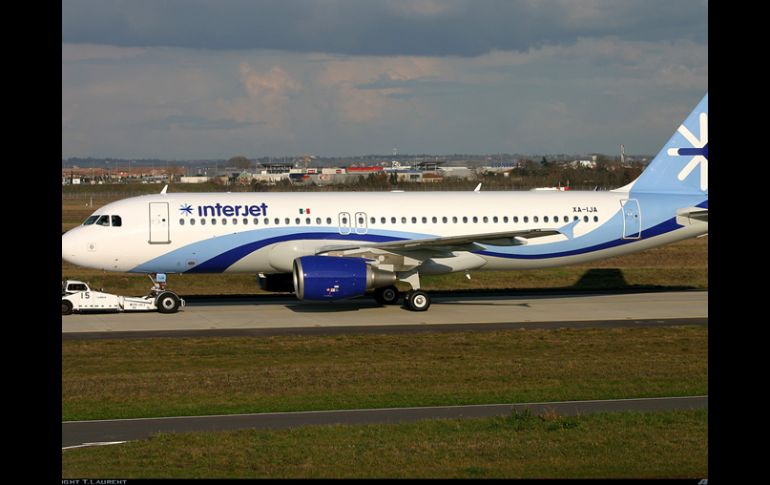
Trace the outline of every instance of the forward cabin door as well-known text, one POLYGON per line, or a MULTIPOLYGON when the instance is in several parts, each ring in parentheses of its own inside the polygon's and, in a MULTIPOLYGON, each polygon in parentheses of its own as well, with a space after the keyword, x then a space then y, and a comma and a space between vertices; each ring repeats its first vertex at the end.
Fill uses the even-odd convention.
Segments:
POLYGON ((170 243, 169 214, 169 204, 166 202, 151 202, 149 205, 149 244, 166 244, 170 243))
POLYGON ((641 216, 640 207, 637 199, 624 199, 619 202, 621 202, 624 219, 623 239, 640 239, 642 226, 641 225, 641 216))

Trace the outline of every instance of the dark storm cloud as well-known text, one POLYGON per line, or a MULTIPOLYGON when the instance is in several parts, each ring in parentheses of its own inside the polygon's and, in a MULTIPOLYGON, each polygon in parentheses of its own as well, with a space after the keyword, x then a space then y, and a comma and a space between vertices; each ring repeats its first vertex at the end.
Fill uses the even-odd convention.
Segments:
POLYGON ((271 0, 257 1, 235 0, 65 0, 62 6, 62 42, 68 43, 106 44, 133 47, 160 46, 222 50, 245 49, 272 49, 299 52, 318 52, 353 55, 476 56, 495 50, 524 50, 546 44, 570 43, 579 38, 617 36, 629 40, 689 40, 705 44, 707 35, 707 3, 702 0, 632 0, 620 2, 613 0, 542 0, 529 2, 505 0, 398 0, 376 2, 355 0, 271 0))

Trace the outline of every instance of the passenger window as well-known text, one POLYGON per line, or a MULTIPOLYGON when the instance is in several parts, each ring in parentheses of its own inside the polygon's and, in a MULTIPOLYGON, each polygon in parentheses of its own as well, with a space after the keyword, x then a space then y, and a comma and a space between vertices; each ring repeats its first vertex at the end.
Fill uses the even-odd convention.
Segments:
POLYGON ((376 222, 376 218, 374 217, 370 217, 370 222, 371 224, 375 224, 376 222))
POLYGON ((396 219, 395 217, 391 217, 391 223, 395 224, 396 223, 396 219))
POLYGON ((558 223, 559 219, 559 217, 558 216, 554 216, 553 218, 554 222, 558 223))
POLYGON ((478 221, 478 217, 476 216, 475 215, 472 219, 473 223, 477 223, 478 221))
POLYGON ((114 215, 111 217, 112 226, 114 227, 118 227, 122 226, 122 220, 120 216, 114 215))
POLYGON ((573 216, 573 221, 575 221, 579 220, 579 217, 577 216, 573 216))
POLYGON ((259 219, 258 218, 254 218, 253 220, 253 224, 256 225, 260 224, 259 223, 259 219))
POLYGON ((285 219, 285 223, 286 225, 290 225, 290 218, 286 217, 285 219))
POLYGON ((306 220, 306 224, 309 225, 311 224, 311 218, 307 217, 306 220))
POLYGON ((588 222, 589 221, 589 217, 587 215, 583 217, 583 220, 584 222, 588 222))
POLYGON ((248 224, 248 219, 246 218, 243 219, 243 224, 246 225, 248 224))
POLYGON ((233 218, 232 221, 233 225, 237 225, 237 221, 238 222, 237 218, 233 218))
POLYGON ((184 219, 180 219, 179 222, 180 225, 184 225, 185 223, 184 219))
POLYGON ((83 225, 91 225, 95 223, 99 216, 95 215, 91 215, 93 216, 89 216, 84 222, 83 225))
POLYGON ((499 217, 495 216, 493 218, 493 223, 498 223, 498 218, 499 217))
POLYGON ((214 225, 216 225, 217 220, 213 218, 211 220, 211 224, 214 225))
POLYGON ((548 223, 549 222, 549 218, 548 216, 544 216, 544 223, 548 223))
POLYGON ((593 218, 594 222, 598 222, 598 216, 594 216, 593 218))
POLYGON ((326 222, 326 223, 330 225, 331 223, 332 225, 332 221, 331 217, 327 217, 326 222))
POLYGON ((564 216, 563 218, 563 222, 569 222, 569 218, 568 216, 564 216))
POLYGON ((520 222, 519 221, 518 216, 514 216, 513 218, 513 222, 516 223, 520 222))
POLYGON ((223 218, 222 219, 221 221, 222 225, 226 225, 227 223, 227 219, 223 218))
POLYGON ((301 223, 301 219, 297 217, 296 219, 295 217, 295 221, 296 225, 300 225, 301 223))
POLYGON ((97 220, 95 224, 103 226, 108 226, 110 225, 109 216, 105 215, 101 215, 97 220))
POLYGON ((427 223, 427 217, 422 217, 422 223, 427 223))
POLYGON ((269 225, 269 218, 264 218, 264 225, 269 225))
POLYGON ((488 217, 486 216, 484 216, 482 220, 483 220, 484 223, 488 223, 488 217))
POLYGON ((343 225, 347 225, 348 224, 348 220, 347 217, 343 217, 341 220, 343 225))
POLYGON ((381 217, 380 221, 381 221, 382 224, 385 224, 387 220, 385 217, 381 217))
POLYGON ((508 223, 508 216, 504 216, 503 218, 503 222, 506 223, 508 223))
POLYGON ((319 217, 316 218, 316 223, 317 225, 321 225, 322 223, 322 219, 319 217))
POLYGON ((413 217, 412 216, 411 221, 413 224, 416 223, 417 223, 417 218, 415 217, 413 217))
POLYGON ((463 216, 462 221, 464 222, 462 223, 467 223, 468 221, 468 220, 467 216, 463 216))
POLYGON ((206 220, 205 218, 201 218, 201 225, 205 225, 206 224, 206 220))
POLYGON ((358 222, 359 226, 363 226, 365 222, 365 219, 363 217, 359 216, 358 218, 358 222))
POLYGON ((523 219, 523 221, 524 223, 528 223, 528 216, 524 216, 523 219))
POLYGON ((536 223, 539 221, 538 216, 534 216, 533 218, 533 222, 536 223))
POLYGON ((432 223, 437 223, 438 221, 437 217, 433 216, 435 217, 432 217, 432 223))
MULTIPOLYGON (((458 218, 455 216, 452 217, 452 222, 455 223, 459 222, 458 221, 458 218)), ((446 218, 444 218, 444 222, 446 222, 446 218)))
POLYGON ((407 221, 407 218, 406 217, 403 217, 402 216, 401 221, 404 225, 407 221))
POLYGON ((195 225, 195 219, 191 219, 190 221, 190 225, 195 225))

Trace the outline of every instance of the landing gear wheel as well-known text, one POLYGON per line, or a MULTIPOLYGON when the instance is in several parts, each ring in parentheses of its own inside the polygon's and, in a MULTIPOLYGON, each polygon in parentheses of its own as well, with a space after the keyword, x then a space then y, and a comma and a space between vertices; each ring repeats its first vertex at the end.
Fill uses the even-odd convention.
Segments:
POLYGON ((392 305, 397 303, 399 299, 400 295, 398 289, 394 286, 387 286, 389 287, 379 288, 375 289, 374 294, 375 300, 379 303, 385 305, 392 305))
POLYGON ((62 300, 62 315, 69 315, 71 314, 73 310, 73 306, 71 302, 67 300, 62 300))
POLYGON ((430 296, 425 292, 421 290, 415 290, 408 293, 406 300, 406 305, 409 310, 414 311, 426 311, 430 307, 431 303, 430 296))
POLYGON ((156 301, 156 305, 160 313, 176 313, 180 305, 180 300, 174 293, 170 292, 162 292, 158 297, 156 301))

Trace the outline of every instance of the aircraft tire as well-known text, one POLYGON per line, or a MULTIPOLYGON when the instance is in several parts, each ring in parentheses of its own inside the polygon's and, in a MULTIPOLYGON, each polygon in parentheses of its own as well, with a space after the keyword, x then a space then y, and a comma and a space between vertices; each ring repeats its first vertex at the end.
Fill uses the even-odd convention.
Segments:
POLYGON ((174 293, 170 292, 163 292, 157 297, 156 304, 159 313, 173 313, 177 312, 180 305, 180 300, 174 293))
POLYGON ((379 288, 375 289, 374 294, 375 300, 380 304, 386 305, 390 305, 397 304, 400 297, 400 293, 395 286, 386 286, 388 287, 379 288))
POLYGON ((431 304, 431 300, 429 295, 425 291, 419 290, 416 290, 409 292, 406 301, 406 305, 409 310, 414 311, 427 311, 431 304))

